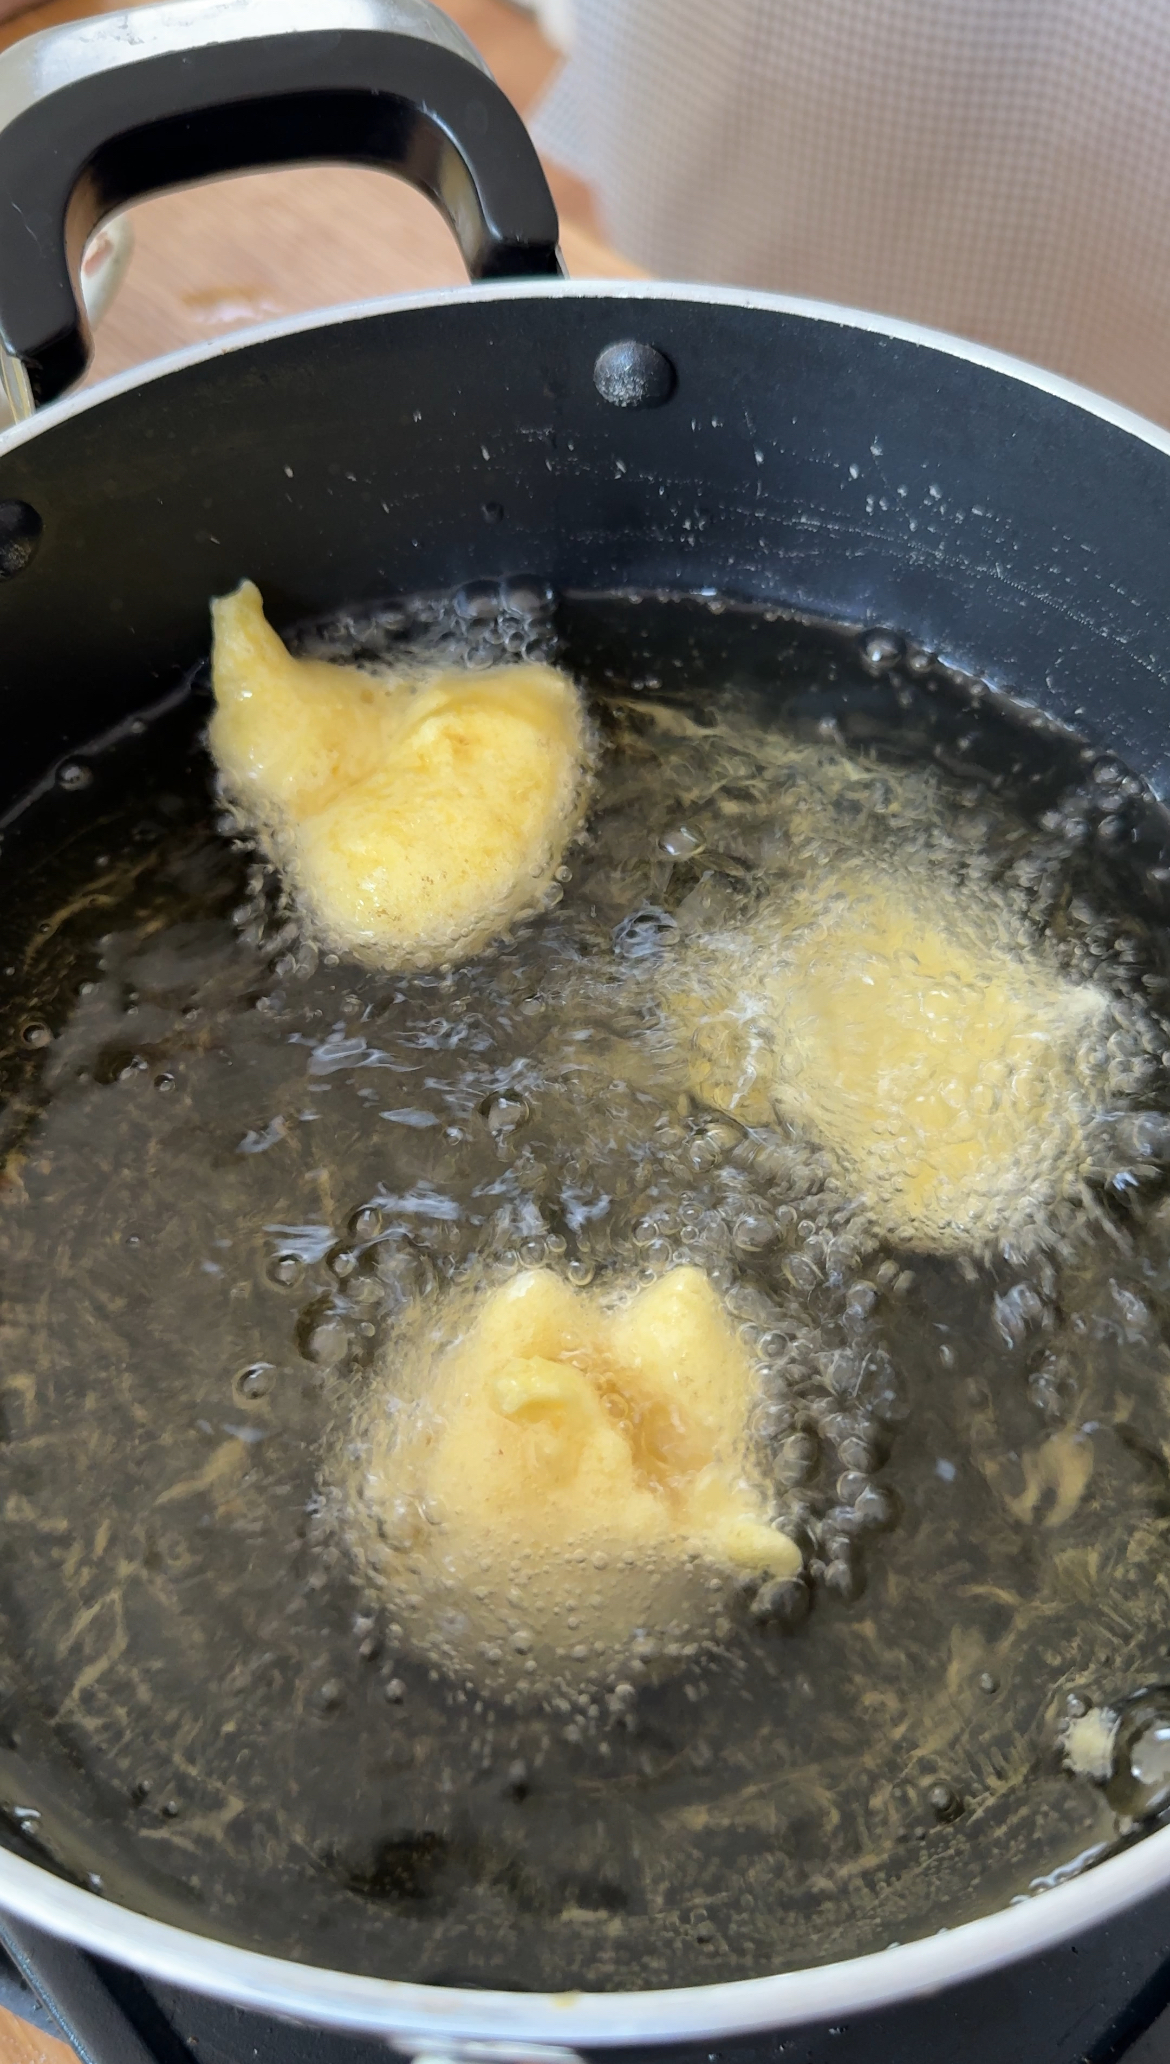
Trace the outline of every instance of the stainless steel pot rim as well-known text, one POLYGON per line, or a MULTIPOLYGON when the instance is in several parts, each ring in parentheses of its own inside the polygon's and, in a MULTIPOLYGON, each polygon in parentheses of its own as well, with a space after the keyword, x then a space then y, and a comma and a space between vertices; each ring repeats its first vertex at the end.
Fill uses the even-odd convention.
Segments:
MULTIPOLYGON (((715 2038, 830 2020, 944 1988, 1052 1948, 1170 1884, 1169 1826, 1113 1858, 978 1921, 847 1961, 755 1979, 663 1991, 528 1994, 443 1988, 321 1969, 237 1947, 131 1912, 0 1849, 0 1906, 99 1955, 127 1964, 158 1980, 295 2020, 393 2037, 418 2052, 460 2043, 500 2044, 501 2054, 533 2044, 604 2046, 715 2038)), ((958 357, 1053 395, 1170 455, 1170 433, 1119 404, 1005 353, 921 326, 829 304, 761 293, 662 282, 533 280, 503 283, 362 302, 287 318, 181 350, 62 399, 0 435, 0 457, 119 394, 269 340, 388 314, 503 298, 611 300, 641 306, 677 301, 753 309, 850 327, 958 357)))
POLYGON ((328 1970, 243 1949, 116 1907, 24 1860, 0 1853, 0 1904, 47 1931, 163 1982, 293 2020, 392 2037, 410 2049, 435 2051, 460 2042, 500 2044, 502 2052, 530 2044, 595 2047, 704 2040, 823 2022, 938 1991, 1042 1952, 1124 1910, 1170 1882, 1170 1827, 1085 1874, 950 1931, 846 1961, 754 1979, 658 1991, 524 1994, 439 1987, 328 1970))

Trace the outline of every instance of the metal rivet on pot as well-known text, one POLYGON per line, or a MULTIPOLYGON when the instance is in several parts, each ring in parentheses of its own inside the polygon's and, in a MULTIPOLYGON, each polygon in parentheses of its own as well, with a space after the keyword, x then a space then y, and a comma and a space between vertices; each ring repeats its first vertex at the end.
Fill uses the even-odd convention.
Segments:
POLYGON ((670 398, 676 384, 675 368, 669 358, 655 346, 639 340, 622 340, 609 345, 599 354, 594 367, 594 383, 601 397, 614 406, 626 408, 646 408, 659 406, 670 398))
POLYGON ((13 578, 25 570, 35 556, 41 540, 43 525, 41 517, 32 506, 20 500, 0 500, 0 580, 13 578))

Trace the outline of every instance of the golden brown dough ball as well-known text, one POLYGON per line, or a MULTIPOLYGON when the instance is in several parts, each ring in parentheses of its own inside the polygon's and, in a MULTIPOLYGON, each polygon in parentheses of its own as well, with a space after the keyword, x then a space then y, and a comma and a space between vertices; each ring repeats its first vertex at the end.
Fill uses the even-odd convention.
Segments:
POLYGON ((465 1648, 497 1633, 506 1665, 512 1636, 521 1642, 511 1661, 536 1651, 545 1667, 564 1669, 625 1644, 649 1619, 707 1615, 710 1572, 751 1572, 785 1580, 801 1569, 800 1549, 770 1521, 769 1496, 750 1464, 748 1414, 757 1390, 752 1363, 714 1288, 701 1270, 687 1265, 617 1302, 571 1286, 550 1270, 529 1270, 458 1309, 442 1342, 417 1334, 387 1367, 358 1442, 361 1458, 353 1502, 361 1530, 393 1545, 386 1572, 405 1594, 395 1613, 417 1609, 416 1638, 447 1618, 460 1622, 465 1648))
POLYGON ((676 1034, 686 1046, 690 1084, 701 1097, 752 1125, 787 1121, 827 1152, 842 1190, 861 1201, 881 1236, 918 1250, 987 1249, 1005 1240, 1030 1240, 1058 1204, 1077 1195, 1088 1156, 1087 1135, 1101 1091, 1095 1059, 1110 1010, 1102 990, 1070 981, 1043 950, 1021 947, 994 895, 965 899, 907 874, 839 869, 815 887, 803 883, 766 904, 742 930, 713 950, 694 948, 668 1004, 676 1034))
POLYGON ((216 702, 209 738, 228 792, 260 835, 323 943, 371 964, 424 967, 467 958, 540 909, 582 811, 589 740, 580 697, 570 680, 547 665, 522 665, 383 680, 348 666, 293 657, 266 621, 258 589, 248 582, 214 603, 213 680, 216 702))

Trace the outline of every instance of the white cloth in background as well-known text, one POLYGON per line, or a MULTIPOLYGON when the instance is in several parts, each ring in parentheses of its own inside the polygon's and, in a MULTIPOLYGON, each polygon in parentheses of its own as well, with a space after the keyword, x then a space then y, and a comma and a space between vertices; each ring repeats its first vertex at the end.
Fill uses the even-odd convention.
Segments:
POLYGON ((540 148, 594 185, 605 232, 621 252, 661 276, 751 285, 886 312, 985 341, 1056 370, 1170 423, 1170 0, 571 0, 571 53, 532 125, 540 148))
POLYGON ((573 0, 520 0, 520 4, 531 7, 545 36, 561 53, 567 53, 572 45, 574 23, 573 0))

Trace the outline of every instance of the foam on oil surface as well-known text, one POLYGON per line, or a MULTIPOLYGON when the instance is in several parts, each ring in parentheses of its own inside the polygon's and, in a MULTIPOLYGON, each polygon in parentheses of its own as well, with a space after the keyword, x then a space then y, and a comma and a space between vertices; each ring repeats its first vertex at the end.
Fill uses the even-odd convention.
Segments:
POLYGON ((220 821, 192 707, 69 767, 7 835, 0 953, 14 1000, 0 1023, 4 1153, 0 1208, 4 1709, 0 1801, 25 1840, 129 1902, 293 1957, 450 1983, 613 1986, 689 1983, 854 1953, 988 1911, 1157 1808, 1147 1707, 1131 1696, 1161 1677, 1170 1625, 1165 1548, 1166 1329, 1170 1312, 1164 823, 1116 761, 1007 715, 921 655, 756 613, 644 598, 549 600, 518 585, 370 613, 300 641, 316 657, 433 664, 555 658, 586 682, 603 749, 590 832, 542 917, 460 970, 390 976, 318 953, 261 857, 220 821), (636 1299, 687 1267, 702 1271, 752 1372, 746 1443, 771 1522, 801 1547, 802 1576, 729 1578, 569 1679, 532 1651, 535 1685, 487 1684, 414 1638, 410 1554, 389 1539, 378 1571, 354 1553, 343 1496, 416 1326, 438 1341, 463 1297, 543 1271, 604 1305, 622 1283, 636 1299), (699 1093, 670 1015, 694 951, 746 936, 784 876, 795 800, 777 770, 781 739, 842 769, 842 817, 820 831, 828 871, 855 839, 884 888, 898 852, 1019 923, 1006 948, 1108 1001, 1107 1096, 1087 1077, 1083 1188, 989 1245, 927 1253, 877 1233, 826 1130, 781 1109, 747 1124, 699 1093), (1063 1767, 1068 1701, 1117 1715, 1117 1783, 1063 1767))

